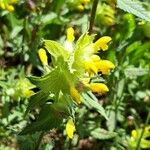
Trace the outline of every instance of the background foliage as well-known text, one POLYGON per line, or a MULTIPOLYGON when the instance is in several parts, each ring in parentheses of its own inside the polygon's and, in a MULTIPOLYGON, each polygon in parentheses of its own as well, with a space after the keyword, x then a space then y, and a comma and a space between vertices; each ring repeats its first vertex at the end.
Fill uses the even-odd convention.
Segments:
MULTIPOLYGON (((106 58, 112 61, 116 66, 115 70, 107 77, 102 77, 106 79, 110 92, 106 95, 96 95, 98 101, 105 109, 108 119, 107 121, 96 111, 90 107, 89 103, 91 103, 90 98, 84 95, 87 102, 86 106, 81 105, 76 111, 76 133, 72 141, 67 138, 64 129, 63 122, 58 129, 54 129, 44 133, 41 144, 38 145, 41 136, 40 132, 24 135, 18 135, 27 124, 27 121, 31 123, 35 122, 39 109, 35 108, 25 117, 24 115, 29 102, 29 97, 31 93, 31 89, 34 88, 34 93, 38 90, 29 82, 26 76, 31 75, 41 76, 44 71, 38 57, 37 52, 41 44, 42 39, 46 39, 55 40, 63 43, 65 39, 66 28, 72 26, 75 30, 76 39, 88 29, 90 13, 92 5, 92 1, 78 0, 43 0, 39 1, 27 0, 18 0, 16 3, 8 4, 14 6, 14 11, 10 10, 7 6, 5 10, 2 6, 2 1, 0 1, 0 28, 1 26, 0 35, 0 150, 23 149, 37 149, 37 147, 42 150, 59 149, 88 149, 119 150, 134 149, 138 143, 139 138, 132 142, 133 135, 131 134, 134 129, 141 133, 142 127, 150 125, 149 115, 150 109, 150 62, 150 23, 148 22, 150 19, 149 11, 150 9, 149 0, 141 1, 143 2, 124 0, 109 0, 107 1, 103 0, 99 1, 93 30, 93 34, 97 34, 96 38, 107 35, 112 37, 112 42, 109 47, 109 51, 100 53, 101 58, 106 58)), ((54 118, 53 112, 47 112, 47 105, 40 117, 47 115, 54 118)), ((41 124, 50 126, 52 122, 48 123, 43 120, 41 124)), ((142 141, 138 148, 144 148, 142 141)), ((149 142, 150 133, 147 138, 149 142)), ((92 80, 98 80, 96 78, 92 80)))

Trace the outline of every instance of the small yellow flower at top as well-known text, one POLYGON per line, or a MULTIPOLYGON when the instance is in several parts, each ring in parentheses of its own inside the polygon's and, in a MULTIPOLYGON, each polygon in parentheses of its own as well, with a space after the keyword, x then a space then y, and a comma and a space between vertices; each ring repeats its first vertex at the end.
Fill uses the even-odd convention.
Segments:
MULTIPOLYGON (((149 149, 150 147, 150 139, 149 141, 150 133, 150 125, 148 126, 144 129, 143 137, 142 135, 141 141, 139 147, 143 149, 149 149)), ((140 129, 132 130, 131 135, 131 137, 128 142, 129 142, 129 145, 133 148, 135 148, 137 145, 138 140, 139 140, 142 130, 141 127, 140 129)))
POLYGON ((10 0, 10 4, 16 4, 18 0, 10 0))
POLYGON ((133 138, 138 138, 138 132, 136 130, 132 130, 131 134, 133 138))
POLYGON ((94 44, 94 48, 96 52, 101 49, 104 51, 108 49, 108 44, 107 46, 108 42, 112 41, 111 40, 111 37, 107 36, 103 36, 105 37, 102 37, 95 42, 94 44))
POLYGON ((23 90, 23 95, 28 98, 34 94, 34 92, 32 90, 28 89, 24 91, 23 90))
POLYGON ((89 87, 91 90, 91 91, 96 93, 103 94, 109 91, 108 87, 104 84, 102 83, 91 83, 90 82, 89 87))
POLYGON ((80 104, 81 102, 80 94, 79 93, 75 87, 73 86, 71 86, 70 90, 70 94, 77 104, 80 104))
POLYGON ((89 0, 81 0, 81 4, 82 3, 85 5, 89 3, 91 1, 89 0))
POLYGON ((41 61, 44 66, 47 65, 48 65, 48 59, 46 53, 46 51, 42 48, 40 48, 38 52, 39 57, 41 61))
POLYGON ((66 132, 69 138, 72 139, 73 137, 73 135, 76 129, 75 130, 75 126, 72 118, 71 118, 67 121, 66 128, 66 132))
POLYGON ((7 3, 6 8, 9 12, 13 12, 15 10, 13 6, 14 5, 8 5, 7 3))
POLYGON ((103 75, 104 73, 106 75, 110 73, 110 69, 114 69, 115 67, 115 65, 111 62, 107 60, 99 60, 101 61, 95 62, 96 68, 97 66, 98 71, 101 71, 103 75))
POLYGON ((74 29, 71 27, 67 29, 67 41, 72 42, 73 42, 75 38, 74 35, 74 29))
POLYGON ((6 8, 4 2, 0 2, 0 6, 3 10, 4 9, 6 8))
POLYGON ((77 10, 81 11, 80 12, 84 11, 84 6, 81 4, 77 6, 77 10))
POLYGON ((145 128, 143 137, 148 138, 146 137, 150 137, 150 125, 145 128))

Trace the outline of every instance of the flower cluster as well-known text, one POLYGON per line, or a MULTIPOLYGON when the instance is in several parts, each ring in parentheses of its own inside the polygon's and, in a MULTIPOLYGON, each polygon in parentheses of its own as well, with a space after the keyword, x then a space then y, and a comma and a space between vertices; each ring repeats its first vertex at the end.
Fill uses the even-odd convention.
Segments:
MULTIPOLYGON (((149 149, 150 147, 150 139, 149 141, 150 135, 150 125, 148 126, 144 129, 144 131, 140 144, 140 148, 145 149, 149 149)), ((129 140, 129 145, 130 147, 135 148, 136 147, 138 142, 141 135, 142 129, 137 129, 139 130, 132 130, 131 134, 131 138, 129 140)))
POLYGON ((81 12, 84 11, 85 7, 89 2, 90 4, 90 0, 77 0, 71 1, 69 0, 68 3, 69 7, 73 9, 77 10, 81 12))
POLYGON ((17 0, 0 0, 0 8, 4 10, 8 10, 9 12, 13 12, 15 10, 13 5, 17 3, 17 0))
MULTIPOLYGON (((95 77, 93 76, 100 74, 107 75, 111 72, 109 71, 115 67, 115 66, 111 61, 101 59, 98 55, 97 56, 99 50, 106 51, 108 48, 108 44, 111 40, 111 37, 107 36, 102 37, 95 42, 91 42, 93 41, 93 36, 88 35, 88 33, 84 35, 82 35, 78 42, 76 44, 74 43, 75 37, 74 35, 75 33, 74 29, 71 27, 67 29, 67 33, 66 40, 64 43, 64 49, 67 53, 66 57, 65 58, 69 68, 70 75, 75 76, 77 77, 78 81, 76 82, 69 81, 67 78, 67 82, 69 82, 69 84, 70 92, 69 90, 70 95, 74 101, 77 105, 81 103, 82 102, 82 98, 81 93, 85 90, 89 90, 95 93, 102 94, 103 94, 109 91, 108 86, 103 83, 98 83, 90 82, 91 77, 95 77), (77 88, 80 83, 83 87, 83 89, 77 88), (86 41, 82 43, 81 41, 85 41, 84 40, 86 41)), ((74 120, 70 115, 67 123, 66 126, 66 132, 69 138, 72 138, 75 130, 74 120)), ((45 49, 40 48, 38 52, 41 62, 45 68, 48 66, 48 62, 46 52, 45 50, 49 47, 45 47, 45 49)), ((54 52, 55 51, 50 52, 53 54, 54 52)))

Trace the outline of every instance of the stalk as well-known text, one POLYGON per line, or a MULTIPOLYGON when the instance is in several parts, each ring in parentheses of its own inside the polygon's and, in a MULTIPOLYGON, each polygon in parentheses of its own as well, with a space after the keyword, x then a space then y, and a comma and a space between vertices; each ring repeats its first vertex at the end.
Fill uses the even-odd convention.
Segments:
POLYGON ((140 145, 144 132, 145 128, 147 125, 149 121, 150 117, 150 108, 148 111, 148 114, 145 122, 140 136, 136 146, 135 150, 139 150, 140 145))
POLYGON ((91 34, 93 30, 94 22, 97 8, 98 2, 98 0, 93 0, 93 3, 91 13, 89 27, 89 34, 91 34))

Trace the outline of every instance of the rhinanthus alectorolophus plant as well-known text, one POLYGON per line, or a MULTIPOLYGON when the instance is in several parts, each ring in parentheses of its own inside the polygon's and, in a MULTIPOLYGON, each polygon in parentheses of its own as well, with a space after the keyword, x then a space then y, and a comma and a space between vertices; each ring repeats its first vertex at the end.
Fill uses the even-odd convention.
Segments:
POLYGON ((36 122, 32 123, 32 126, 27 126, 20 134, 32 133, 30 132, 45 130, 43 131, 49 130, 53 128, 57 128, 61 124, 64 119, 66 120, 66 133, 69 138, 73 138, 73 135, 76 129, 75 126, 75 112, 76 108, 82 103, 89 103, 93 107, 103 116, 107 118, 104 110, 102 106, 92 99, 86 95, 88 91, 95 92, 93 93, 103 94, 109 91, 108 87, 103 83, 97 82, 93 82, 91 79, 95 76, 101 77, 99 74, 109 75, 111 69, 115 67, 113 63, 108 60, 103 60, 97 55, 100 50, 104 51, 108 49, 108 44, 111 40, 111 37, 107 36, 101 37, 95 42, 93 42, 94 36, 87 33, 82 34, 79 38, 76 43, 74 42, 75 38, 74 33, 74 29, 71 27, 67 29, 67 33, 66 40, 63 45, 55 41, 49 40, 43 40, 43 47, 39 49, 38 54, 41 62, 45 71, 44 75, 41 77, 30 76, 29 79, 34 85, 40 89, 38 92, 31 96, 27 112, 38 106, 42 106, 40 111, 39 116, 36 122), (47 53, 51 54, 51 64, 48 63, 47 53))

